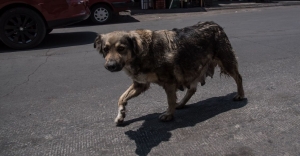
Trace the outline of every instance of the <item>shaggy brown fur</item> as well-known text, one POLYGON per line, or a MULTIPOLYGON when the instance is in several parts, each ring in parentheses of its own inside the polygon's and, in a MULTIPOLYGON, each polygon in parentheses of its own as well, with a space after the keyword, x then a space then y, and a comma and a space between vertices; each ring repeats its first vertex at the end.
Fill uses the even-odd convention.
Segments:
POLYGON ((196 91, 199 81, 203 86, 207 76, 213 77, 215 67, 218 65, 222 73, 233 77, 237 85, 237 94, 233 100, 241 100, 245 97, 242 82, 242 78, 238 71, 237 61, 227 36, 222 28, 214 22, 199 22, 198 24, 180 29, 151 31, 152 30, 119 31, 99 35, 95 40, 94 47, 102 54, 106 61, 105 66, 109 71, 113 72, 123 70, 133 79, 133 83, 121 96, 118 103, 118 115, 114 121, 118 124, 122 123, 125 117, 125 106, 128 100, 137 96, 148 89, 151 83, 155 83, 163 87, 167 95, 168 105, 168 109, 159 118, 163 121, 168 121, 172 119, 176 108, 182 108, 196 91), (183 90, 187 87, 187 93, 178 104, 176 94, 177 89, 183 90))

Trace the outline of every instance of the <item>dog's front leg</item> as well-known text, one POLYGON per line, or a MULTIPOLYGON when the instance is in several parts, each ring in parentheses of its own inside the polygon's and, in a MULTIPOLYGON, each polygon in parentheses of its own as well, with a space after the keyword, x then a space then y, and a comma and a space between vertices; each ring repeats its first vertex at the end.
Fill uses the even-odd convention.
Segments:
POLYGON ((166 112, 160 115, 159 118, 162 121, 169 121, 173 119, 174 112, 175 112, 177 96, 176 95, 176 89, 177 89, 175 84, 168 84, 164 86, 165 91, 167 95, 168 104, 168 108, 167 108, 166 112))
POLYGON ((126 115, 125 112, 125 106, 127 105, 127 101, 132 98, 137 96, 141 93, 145 91, 149 88, 150 84, 149 83, 143 84, 135 82, 133 82, 133 84, 123 93, 119 99, 118 104, 118 114, 116 118, 115 119, 115 123, 118 125, 122 123, 123 122, 126 115))

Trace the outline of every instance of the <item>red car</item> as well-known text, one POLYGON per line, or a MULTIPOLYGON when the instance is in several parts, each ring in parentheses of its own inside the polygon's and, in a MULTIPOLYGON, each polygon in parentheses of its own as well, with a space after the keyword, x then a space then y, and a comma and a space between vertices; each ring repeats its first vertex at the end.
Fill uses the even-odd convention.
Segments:
POLYGON ((99 24, 107 23, 112 17, 113 14, 117 14, 122 11, 128 10, 131 5, 132 7, 133 3, 131 0, 89 0, 89 7, 91 11, 91 14, 90 18, 94 23, 99 24))
POLYGON ((0 0, 0 38, 4 44, 12 48, 16 49, 20 49, 31 48, 38 45, 44 38, 46 34, 51 32, 55 28, 74 23, 87 19, 89 17, 90 13, 88 6, 88 0, 0 0))

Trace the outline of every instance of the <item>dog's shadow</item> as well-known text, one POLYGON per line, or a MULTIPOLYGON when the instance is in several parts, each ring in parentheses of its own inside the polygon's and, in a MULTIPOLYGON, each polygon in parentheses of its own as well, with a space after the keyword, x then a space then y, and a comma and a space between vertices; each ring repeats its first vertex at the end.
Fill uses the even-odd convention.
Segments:
POLYGON ((205 121, 217 115, 228 111, 233 109, 237 109, 243 107, 248 103, 247 99, 238 102, 232 101, 232 96, 233 98, 234 93, 225 96, 210 98, 203 101, 200 101, 196 103, 187 105, 184 109, 178 110, 176 111, 175 116, 176 119, 170 122, 162 122, 158 121, 159 113, 155 113, 144 116, 124 122, 124 126, 128 125, 134 122, 144 120, 142 126, 135 131, 130 130, 124 133, 131 139, 135 141, 137 147, 136 148, 135 153, 140 156, 148 155, 148 154, 154 147, 158 146, 161 142, 165 141, 169 141, 172 135, 170 131, 172 131, 179 128, 190 127, 194 126, 198 123, 205 121))

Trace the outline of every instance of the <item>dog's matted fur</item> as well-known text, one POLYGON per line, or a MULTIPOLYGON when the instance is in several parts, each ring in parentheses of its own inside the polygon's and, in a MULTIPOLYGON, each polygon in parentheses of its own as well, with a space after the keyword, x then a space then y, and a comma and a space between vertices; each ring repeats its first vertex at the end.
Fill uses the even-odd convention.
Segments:
POLYGON ((236 58, 228 38, 224 31, 220 26, 213 22, 199 22, 198 24, 180 29, 151 31, 152 30, 136 30, 127 32, 123 31, 117 31, 105 34, 101 34, 95 39, 94 47, 102 54, 106 61, 105 68, 112 72, 123 70, 132 78, 133 83, 121 96, 118 103, 118 114, 115 121, 118 124, 122 123, 125 117, 125 107, 129 99, 137 96, 148 89, 151 83, 155 83, 163 87, 167 95, 168 105, 168 109, 159 118, 163 121, 168 121, 172 119, 176 108, 182 108, 196 91, 198 82, 204 85, 207 76, 213 77, 215 67, 219 65, 221 73, 233 77, 237 85, 237 94, 233 100, 241 100, 245 97, 242 82, 242 78, 239 72, 236 58), (187 93, 181 101, 177 103, 176 91, 185 89, 187 87, 187 93))

